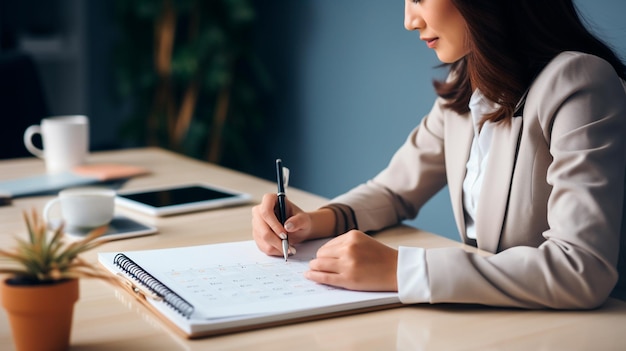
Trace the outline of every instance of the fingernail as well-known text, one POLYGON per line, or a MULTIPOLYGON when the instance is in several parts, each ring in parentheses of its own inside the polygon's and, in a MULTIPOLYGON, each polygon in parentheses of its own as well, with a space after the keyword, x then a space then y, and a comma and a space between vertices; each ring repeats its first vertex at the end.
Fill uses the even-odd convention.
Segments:
POLYGON ((291 222, 287 222, 289 223, 286 223, 284 227, 285 227, 286 230, 290 231, 295 228, 294 227, 294 226, 291 222))
POLYGON ((289 253, 293 255, 297 254, 296 253, 296 248, 292 246, 289 246, 289 253))
POLYGON ((287 239, 287 235, 285 233, 281 233, 280 232, 279 237, 284 240, 287 239))

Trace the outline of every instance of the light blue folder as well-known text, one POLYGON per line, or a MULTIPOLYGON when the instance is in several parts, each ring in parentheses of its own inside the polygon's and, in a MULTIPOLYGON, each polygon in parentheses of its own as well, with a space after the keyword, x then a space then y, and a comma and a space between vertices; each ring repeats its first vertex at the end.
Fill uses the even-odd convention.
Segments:
POLYGON ((46 174, 25 177, 11 180, 0 181, 0 193, 5 193, 14 198, 18 197, 42 195, 53 194, 66 188, 98 184, 104 183, 97 178, 77 174, 69 172, 50 175, 46 174))

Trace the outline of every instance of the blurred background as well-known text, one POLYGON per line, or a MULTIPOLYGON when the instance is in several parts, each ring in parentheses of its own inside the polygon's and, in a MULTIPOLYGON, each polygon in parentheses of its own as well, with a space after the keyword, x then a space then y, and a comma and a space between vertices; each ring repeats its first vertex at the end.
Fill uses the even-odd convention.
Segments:
MULTIPOLYGON (((419 41, 419 34, 403 30, 403 1, 323 0, 11 0, 0 0, 0 115, 4 127, 0 129, 0 158, 31 157, 21 143, 23 130, 48 115, 86 114, 91 120, 91 151, 156 145, 274 181, 274 159, 280 157, 291 170, 290 185, 326 197, 331 198, 374 176, 385 166, 392 155, 428 111, 435 97, 431 85, 432 79, 442 77, 435 54, 419 41)), ((606 39, 622 57, 626 57, 626 3, 622 0, 576 0, 592 29, 606 39)), ((442 190, 410 224, 458 240, 446 189, 442 190)))

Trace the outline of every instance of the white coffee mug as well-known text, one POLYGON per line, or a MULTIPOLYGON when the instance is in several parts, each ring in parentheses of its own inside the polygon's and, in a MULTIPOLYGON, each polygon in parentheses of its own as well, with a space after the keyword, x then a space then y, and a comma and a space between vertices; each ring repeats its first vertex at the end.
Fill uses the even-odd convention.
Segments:
POLYGON ((27 149, 34 155, 45 160, 47 172, 53 174, 71 170, 74 167, 85 163, 89 152, 89 122, 87 117, 82 115, 73 115, 71 116, 59 116, 46 118, 42 120, 40 125, 33 125, 27 128, 24 134, 24 143, 27 149), (32 137, 36 134, 40 134, 42 139, 43 149, 36 147, 32 141, 32 137))
POLYGON ((60 191, 57 197, 47 203, 44 208, 43 213, 43 217, 46 223, 51 223, 55 220, 52 215, 52 209, 58 204, 60 204, 61 216, 67 230, 78 229, 89 229, 108 224, 113 219, 114 213, 114 201, 116 193, 113 189, 98 187, 80 187, 67 189, 60 191))

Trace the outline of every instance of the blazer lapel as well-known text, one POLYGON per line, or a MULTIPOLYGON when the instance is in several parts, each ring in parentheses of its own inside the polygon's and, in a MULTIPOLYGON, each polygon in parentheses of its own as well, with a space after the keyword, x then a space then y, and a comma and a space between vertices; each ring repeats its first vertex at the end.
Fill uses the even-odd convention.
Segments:
POLYGON ((466 172, 466 164, 468 160, 473 136, 473 128, 471 118, 468 113, 464 115, 455 115, 447 124, 451 126, 447 131, 446 141, 447 139, 446 148, 446 165, 446 169, 449 189, 453 212, 458 229, 465 240, 466 238, 466 232, 464 216, 463 197, 463 182, 466 172))
POLYGON ((488 163, 481 189, 476 218, 476 229, 478 248, 494 253, 498 250, 499 241, 508 204, 509 195, 522 127, 523 117, 515 117, 497 125, 493 131, 492 141, 488 163))

